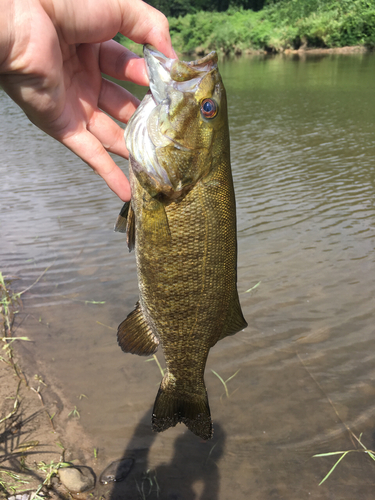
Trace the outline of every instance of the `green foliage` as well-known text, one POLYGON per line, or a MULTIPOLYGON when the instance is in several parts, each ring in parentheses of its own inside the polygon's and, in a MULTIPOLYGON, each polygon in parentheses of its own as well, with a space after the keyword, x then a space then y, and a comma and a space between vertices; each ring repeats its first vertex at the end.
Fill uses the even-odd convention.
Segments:
POLYGON ((265 0, 147 0, 147 3, 158 9, 168 17, 174 17, 183 16, 187 14, 193 14, 201 11, 220 12, 227 11, 230 7, 247 9, 251 9, 255 11, 261 10, 265 4, 265 0))
POLYGON ((270 21, 262 18, 261 12, 246 11, 240 10, 230 9, 224 13, 206 12, 201 12, 198 14, 190 14, 182 18, 174 19, 170 19, 170 28, 173 45, 180 51, 186 53, 192 52, 195 48, 200 47, 204 50, 219 50, 225 53, 229 53, 236 50, 236 48, 243 49, 247 47, 263 48, 268 46, 269 41, 271 40, 273 27, 270 21))
MULTIPOLYGON (((198 46, 201 51, 218 50, 227 54, 249 48, 276 52, 289 48, 298 48, 302 45, 309 47, 341 47, 351 45, 367 45, 375 48, 375 0, 269 0, 263 10, 244 10, 245 0, 233 1, 225 12, 218 12, 217 4, 211 3, 211 7, 216 6, 213 12, 203 11, 169 19, 173 45, 179 52, 192 53, 198 46)), ((196 9, 199 3, 194 3, 196 9)))
MULTIPOLYGON (((302 46, 327 48, 360 45, 375 47, 375 0, 185 0, 149 0, 151 4, 169 16, 170 29, 174 48, 181 53, 192 53, 198 48, 198 52, 217 50, 227 54, 248 49, 259 49, 271 52, 278 52, 288 48, 297 49, 302 46)), ((119 34, 114 38, 140 56, 142 53, 142 48, 119 34)))
POLYGON ((294 46, 298 47, 301 40, 306 41, 308 46, 315 47, 335 47, 362 44, 373 45, 375 40, 374 30, 375 0, 280 0, 271 2, 264 10, 264 15, 270 18, 272 22, 279 26, 286 26, 295 30, 291 40, 294 46))

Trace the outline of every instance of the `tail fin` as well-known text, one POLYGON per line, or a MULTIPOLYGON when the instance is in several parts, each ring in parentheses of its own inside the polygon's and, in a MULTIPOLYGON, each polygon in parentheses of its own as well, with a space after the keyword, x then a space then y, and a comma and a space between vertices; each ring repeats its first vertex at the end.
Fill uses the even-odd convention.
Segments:
POLYGON ((206 390, 203 383, 204 391, 200 394, 192 394, 178 389, 168 381, 168 372, 164 377, 160 386, 154 405, 152 419, 152 427, 154 431, 161 432, 181 422, 185 424, 193 433, 205 440, 212 438, 213 434, 213 428, 206 390))

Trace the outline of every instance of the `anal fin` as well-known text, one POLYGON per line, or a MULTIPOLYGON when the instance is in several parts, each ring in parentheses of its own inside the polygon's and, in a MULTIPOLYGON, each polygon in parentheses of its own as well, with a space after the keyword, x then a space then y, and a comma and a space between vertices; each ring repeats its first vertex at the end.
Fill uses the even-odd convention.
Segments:
POLYGON ((136 307, 119 326, 117 335, 118 343, 123 351, 129 353, 141 355, 150 355, 156 352, 159 344, 159 341, 152 331, 145 318, 141 309, 139 302, 137 302, 136 307))

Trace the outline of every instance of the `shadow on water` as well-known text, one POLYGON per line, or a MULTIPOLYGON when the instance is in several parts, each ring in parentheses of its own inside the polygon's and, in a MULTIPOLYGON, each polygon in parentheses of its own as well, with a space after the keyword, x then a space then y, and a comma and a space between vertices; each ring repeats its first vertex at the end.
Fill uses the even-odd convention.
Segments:
POLYGON ((220 425, 215 422, 215 434, 211 441, 205 442, 195 436, 188 430, 177 437, 174 443, 173 455, 169 463, 164 463, 154 468, 150 462, 150 451, 155 439, 161 439, 161 435, 153 432, 150 425, 152 411, 148 410, 139 423, 121 459, 134 458, 134 465, 130 473, 123 482, 115 482, 110 495, 104 495, 108 500, 141 499, 146 498, 151 500, 159 498, 166 500, 218 500, 220 487, 220 476, 217 461, 222 457, 225 441, 225 434, 220 425))

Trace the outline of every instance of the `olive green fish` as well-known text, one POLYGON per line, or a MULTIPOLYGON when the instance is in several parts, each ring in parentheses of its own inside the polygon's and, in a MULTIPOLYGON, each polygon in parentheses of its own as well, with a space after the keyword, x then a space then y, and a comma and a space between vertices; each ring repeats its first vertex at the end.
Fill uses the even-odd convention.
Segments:
POLYGON ((116 224, 116 230, 126 231, 129 250, 135 248, 140 296, 139 303, 118 328, 118 341, 123 351, 141 355, 153 355, 161 342, 167 367, 155 401, 152 417, 153 431, 163 431, 181 421, 194 433, 204 439, 212 438, 213 430, 204 377, 206 360, 210 349, 220 340, 245 328, 247 324, 242 314, 236 285, 237 273, 236 212, 230 158, 226 94, 217 66, 217 54, 213 52, 199 60, 191 62, 169 59, 149 45, 145 45, 144 52, 150 83, 150 89, 129 122, 125 134, 126 144, 130 154, 130 177, 132 196, 131 203, 125 204, 116 224))

